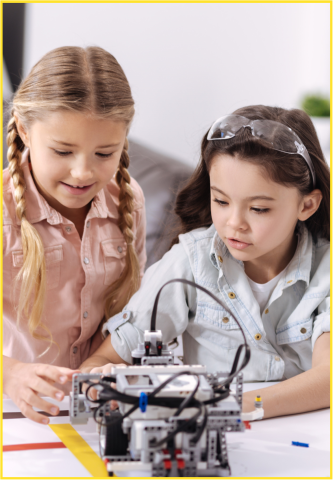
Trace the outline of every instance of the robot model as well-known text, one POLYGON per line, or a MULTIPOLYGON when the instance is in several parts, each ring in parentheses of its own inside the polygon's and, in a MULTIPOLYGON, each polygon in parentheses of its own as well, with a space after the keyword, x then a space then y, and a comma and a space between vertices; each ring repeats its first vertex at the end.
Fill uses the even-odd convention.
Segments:
MULTIPOLYGON (((151 329, 144 332, 144 341, 132 353, 133 366, 113 366, 110 375, 96 374, 74 374, 73 379, 73 386, 71 394, 70 417, 72 424, 87 423, 89 417, 94 417, 99 427, 100 454, 105 463, 110 477, 115 471, 119 475, 133 472, 137 475, 164 477, 215 477, 230 476, 231 472, 227 455, 226 432, 244 432, 242 408, 242 370, 247 364, 250 358, 250 351, 243 332, 244 342, 238 349, 230 372, 207 373, 205 366, 195 365, 175 365, 173 352, 163 343, 161 331, 155 329, 158 299, 164 286, 172 282, 186 283, 204 291, 221 305, 220 300, 201 286, 184 279, 176 279, 168 282, 161 288, 156 298, 151 320, 151 329), (117 400, 118 409, 111 411, 110 400, 117 400), (92 388, 97 390, 97 399, 93 399, 90 394, 92 388), (87 390, 81 394, 83 384, 87 390)), ((261 403, 257 402, 255 411, 247 419, 262 419, 263 411, 261 403)))

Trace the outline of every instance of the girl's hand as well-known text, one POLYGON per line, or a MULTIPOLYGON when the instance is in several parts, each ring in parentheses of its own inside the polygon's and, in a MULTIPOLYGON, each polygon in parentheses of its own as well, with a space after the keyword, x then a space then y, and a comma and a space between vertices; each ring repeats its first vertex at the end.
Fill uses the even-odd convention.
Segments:
POLYGON ((79 373, 79 370, 72 370, 68 368, 42 364, 31 364, 23 363, 7 357, 4 357, 3 381, 4 393, 8 395, 19 408, 26 417, 38 423, 45 424, 49 424, 49 418, 41 413, 35 411, 33 407, 37 408, 52 415, 57 415, 59 412, 59 407, 41 398, 38 394, 53 398, 58 401, 64 400, 64 392, 52 385, 56 382, 62 384, 71 381, 73 373, 79 373))
MULTIPOLYGON (((112 363, 108 363, 102 367, 96 367, 92 369, 90 373, 104 373, 104 375, 108 375, 111 374, 111 368, 114 367, 119 367, 119 365, 126 367, 126 363, 118 363, 116 364, 112 363)), ((89 396, 94 400, 96 400, 97 396, 97 391, 95 388, 91 388, 89 392, 89 396)), ((111 410, 116 410, 114 409, 118 408, 118 404, 116 400, 111 400, 111 410)), ((116 384, 112 382, 111 385, 112 388, 116 388, 116 384)))
POLYGON ((110 375, 112 367, 125 366, 127 365, 124 363, 114 364, 112 363, 108 363, 102 366, 96 367, 95 367, 90 370, 90 373, 102 373, 105 375, 110 375))
MULTIPOLYGON (((90 372, 91 373, 102 373, 106 375, 112 374, 111 373, 111 368, 114 366, 126 366, 126 364, 115 364, 109 363, 103 366, 93 368, 90 372)), ((93 388, 91 388, 89 392, 89 396, 96 401, 97 397, 97 390, 93 388)), ((111 410, 115 410, 118 406, 117 401, 113 400, 111 400, 111 410)), ((116 384, 115 383, 111 383, 112 388, 116 388, 116 384)))

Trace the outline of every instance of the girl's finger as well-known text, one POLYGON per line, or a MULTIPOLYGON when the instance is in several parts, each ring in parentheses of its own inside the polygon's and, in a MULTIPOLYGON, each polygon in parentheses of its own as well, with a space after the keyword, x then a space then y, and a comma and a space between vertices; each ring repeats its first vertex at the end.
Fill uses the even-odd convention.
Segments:
POLYGON ((49 423, 49 418, 46 416, 34 410, 31 405, 30 405, 22 399, 19 405, 18 405, 21 411, 25 417, 35 422, 46 425, 49 423))
POLYGON ((37 364, 35 371, 37 375, 41 377, 45 377, 53 381, 58 383, 63 384, 70 380, 74 373, 80 373, 80 370, 71 370, 67 368, 63 367, 57 367, 50 365, 37 364))
POLYGON ((93 387, 92 386, 89 390, 88 394, 89 398, 93 399, 91 400, 96 400, 97 398, 97 394, 98 394, 97 390, 93 387))
POLYGON ((118 408, 118 404, 116 400, 111 400, 111 410, 114 410, 118 408))
POLYGON ((60 377, 67 377, 67 380, 65 381, 71 381, 74 374, 80 373, 82 372, 78 369, 76 370, 72 370, 68 368, 64 367, 57 367, 59 370, 60 377))
POLYGON ((50 414, 51 415, 57 415, 59 412, 59 407, 45 400, 37 395, 34 391, 29 388, 28 388, 26 389, 25 389, 22 395, 22 399, 30 406, 46 412, 50 414))
POLYGON ((29 387, 34 391, 42 395, 47 396, 53 398, 58 401, 62 401, 64 397, 64 392, 56 387, 49 383, 49 381, 45 380, 41 377, 37 376, 34 376, 29 383, 29 387))
POLYGON ((52 385, 56 382, 48 377, 41 375, 39 375, 41 379, 42 378, 45 382, 46 381, 50 384, 52 385))

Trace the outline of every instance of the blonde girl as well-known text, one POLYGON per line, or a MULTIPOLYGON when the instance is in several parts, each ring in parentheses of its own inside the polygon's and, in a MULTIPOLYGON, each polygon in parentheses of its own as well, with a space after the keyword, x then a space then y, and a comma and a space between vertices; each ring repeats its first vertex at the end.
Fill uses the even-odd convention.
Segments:
POLYGON ((114 57, 101 48, 61 47, 48 53, 35 65, 14 96, 7 136, 9 167, 3 172, 3 263, 4 393, 10 396, 26 417, 41 423, 48 423, 48 417, 34 411, 33 406, 54 415, 59 409, 43 399, 42 395, 62 400, 65 390, 53 384, 65 384, 83 361, 96 350, 102 340, 100 329, 103 321, 121 310, 139 286, 145 263, 145 222, 144 199, 141 189, 128 173, 129 160, 127 135, 134 113, 134 103, 126 76, 114 57))

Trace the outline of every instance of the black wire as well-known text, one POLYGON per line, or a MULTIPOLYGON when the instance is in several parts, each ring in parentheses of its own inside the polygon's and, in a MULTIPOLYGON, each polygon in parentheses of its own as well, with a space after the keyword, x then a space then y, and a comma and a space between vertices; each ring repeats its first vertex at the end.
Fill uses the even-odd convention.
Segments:
POLYGON ((184 375, 193 375, 193 373, 185 370, 186 371, 178 372, 172 375, 166 380, 161 384, 154 390, 148 394, 148 397, 154 397, 158 393, 169 383, 179 376, 184 375))
POLYGON ((196 376, 197 380, 197 384, 195 388, 191 393, 191 394, 187 396, 179 407, 175 414, 172 416, 179 416, 179 415, 188 405, 194 397, 198 389, 200 384, 200 380, 197 374, 196 376))
MULTIPOLYGON (((242 352, 244 345, 245 344, 241 344, 238 348, 235 356, 231 370, 229 376, 232 376, 237 370, 237 368, 241 352, 242 352)), ((224 384, 229 390, 230 383, 226 384, 225 382, 224 384)))
POLYGON ((116 383, 116 377, 107 376, 103 376, 102 378, 101 376, 100 382, 102 383, 106 383, 108 385, 112 383, 116 383))
POLYGON ((152 447, 156 447, 160 446, 164 443, 167 442, 175 437, 179 432, 184 431, 198 419, 201 414, 203 404, 197 400, 196 401, 197 405, 192 405, 199 409, 197 413, 193 415, 190 419, 186 420, 179 425, 178 427, 165 437, 161 439, 157 442, 152 443, 152 447))
POLYGON ((237 350, 232 367, 230 373, 231 374, 232 374, 236 371, 238 363, 242 349, 243 349, 243 345, 240 345, 237 350))
MULTIPOLYGON (((100 385, 100 382, 89 385, 86 391, 86 398, 94 403, 98 403, 99 405, 94 412, 94 420, 100 425, 108 426, 121 421, 135 411, 139 406, 139 398, 135 396, 124 394, 115 389, 108 384, 104 386, 104 390, 99 395, 99 399, 92 401, 88 395, 90 389, 97 385, 100 385), (123 416, 109 422, 102 423, 97 420, 97 414, 106 402, 111 400, 116 400, 125 403, 134 404, 132 408, 126 412, 123 416)), ((163 406, 170 408, 176 408, 180 409, 184 401, 188 400, 187 404, 191 406, 194 395, 190 394, 191 398, 188 397, 184 400, 178 397, 159 397, 155 398, 156 394, 160 392, 165 386, 179 376, 184 375, 192 375, 190 371, 176 372, 151 392, 148 395, 148 404, 152 405, 163 406)), ((198 383, 194 392, 195 395, 199 385, 199 378, 198 379, 198 383)), ((184 406, 181 411, 185 408, 184 406)))
POLYGON ((101 426, 107 426, 113 423, 117 423, 115 422, 105 422, 101 421, 101 423, 97 418, 97 414, 99 411, 104 405, 105 404, 101 404, 94 410, 93 417, 96 423, 101 426))
POLYGON ((199 441, 206 426, 208 419, 208 413, 205 405, 203 405, 204 414, 203 416, 203 420, 197 432, 194 437, 192 437, 190 441, 194 443, 195 444, 199 441))
POLYGON ((208 290, 201 286, 196 283, 186 279, 174 279, 167 282, 161 287, 156 296, 153 308, 151 319, 151 324, 150 331, 156 331, 156 324, 157 308, 160 295, 164 287, 169 284, 177 282, 189 285, 198 289, 202 291, 208 295, 216 301, 219 305, 223 307, 223 309, 227 311, 230 316, 235 320, 241 330, 244 339, 244 343, 247 344, 245 335, 241 326, 239 322, 225 306, 218 297, 217 297, 208 290))
MULTIPOLYGON (((189 396, 182 400, 178 397, 160 397, 154 398, 165 386, 179 376, 193 374, 188 371, 179 372, 171 376, 152 392, 148 393, 148 404, 153 405, 165 406, 171 408, 178 408, 175 415, 176 417, 186 408, 194 406, 200 410, 194 416, 180 424, 177 428, 164 438, 158 442, 153 446, 158 446, 174 438, 177 433, 184 430, 194 422, 200 415, 203 410, 203 421, 195 436, 190 440, 197 442, 200 438, 207 423, 208 414, 205 405, 216 403, 228 397, 230 393, 229 386, 232 380, 249 362, 251 353, 243 329, 238 321, 218 298, 208 290, 194 282, 184 279, 174 279, 165 283, 159 290, 155 300, 151 318, 151 326, 150 331, 156 331, 156 324, 157 308, 160 295, 164 287, 168 284, 178 282, 192 286, 204 292, 212 298, 229 313, 239 327, 245 342, 238 347, 230 373, 218 387, 214 393, 218 393, 222 390, 221 395, 215 396, 211 399, 201 402, 194 398, 200 383, 199 377, 197 377, 198 381, 196 386, 189 396), (245 351, 243 360, 239 368, 237 369, 241 352, 244 347, 245 351), (226 387, 224 392, 223 387, 226 387)), ((105 380, 100 383, 90 385, 86 391, 86 395, 87 399, 99 405, 94 413, 94 418, 97 423, 104 424, 97 421, 97 413, 104 404, 112 399, 120 401, 124 403, 135 404, 124 415, 105 425, 109 425, 121 421, 136 410, 139 406, 139 399, 135 396, 123 394, 112 388, 109 384, 105 384, 105 380), (98 400, 92 400, 87 396, 90 388, 99 384, 105 387, 100 393, 98 400)), ((109 382, 116 380, 114 377, 103 377, 109 382)))
MULTIPOLYGON (((89 393, 90 389, 101 385, 98 381, 98 383, 95 383, 89 382, 91 384, 89 385, 85 392, 85 397, 86 395, 87 400, 93 403, 100 403, 102 402, 98 399, 94 399, 90 398, 89 393)), ((84 382, 84 383, 88 383, 88 382, 84 382)))
MULTIPOLYGON (((192 439, 195 443, 200 439, 207 422, 207 412, 205 405, 215 403, 229 396, 229 391, 225 391, 220 395, 211 399, 201 402, 194 398, 196 392, 200 383, 199 377, 197 377, 198 382, 193 392, 183 400, 179 397, 155 397, 165 386, 179 376, 184 375, 191 375, 190 371, 176 373, 171 376, 148 395, 148 404, 170 408, 178 408, 179 414, 184 408, 193 407, 200 408, 199 412, 189 419, 183 422, 173 431, 167 436, 155 444, 154 447, 173 439, 176 434, 187 429, 200 416, 202 409, 204 412, 204 419, 197 433, 192 439)), ((94 413, 94 419, 99 425, 110 426, 122 421, 139 407, 139 398, 135 396, 124 394, 115 389, 108 384, 104 386, 104 391, 100 392, 100 399, 91 401, 99 404, 94 413), (130 404, 135 404, 123 415, 110 421, 99 421, 96 416, 106 402, 111 400, 115 400, 130 404)), ((86 391, 86 396, 89 401, 90 399, 88 395, 90 389, 99 384, 93 383, 86 391)))
MULTIPOLYGON (((156 323, 157 309, 160 295, 164 287, 169 284, 177 282, 192 286, 204 292, 209 296, 215 300, 223 309, 227 311, 229 315, 233 318, 239 327, 241 331, 244 340, 244 344, 242 344, 242 348, 245 347, 245 354, 241 365, 238 369, 231 373, 229 375, 224 381, 221 386, 230 384, 234 377, 238 375, 243 368, 247 365, 250 359, 250 349, 247 343, 245 334, 238 320, 232 314, 228 308, 222 303, 220 299, 213 294, 208 290, 194 282, 190 281, 186 279, 174 279, 167 282, 161 287, 156 296, 152 312, 151 320, 150 331, 156 331, 156 323)), ((237 358, 236 367, 238 363, 239 357, 237 358)))
POLYGON ((202 402, 204 405, 208 405, 211 404, 216 403, 226 398, 230 395, 230 391, 228 390, 225 392, 224 392, 220 395, 204 401, 202 402))

